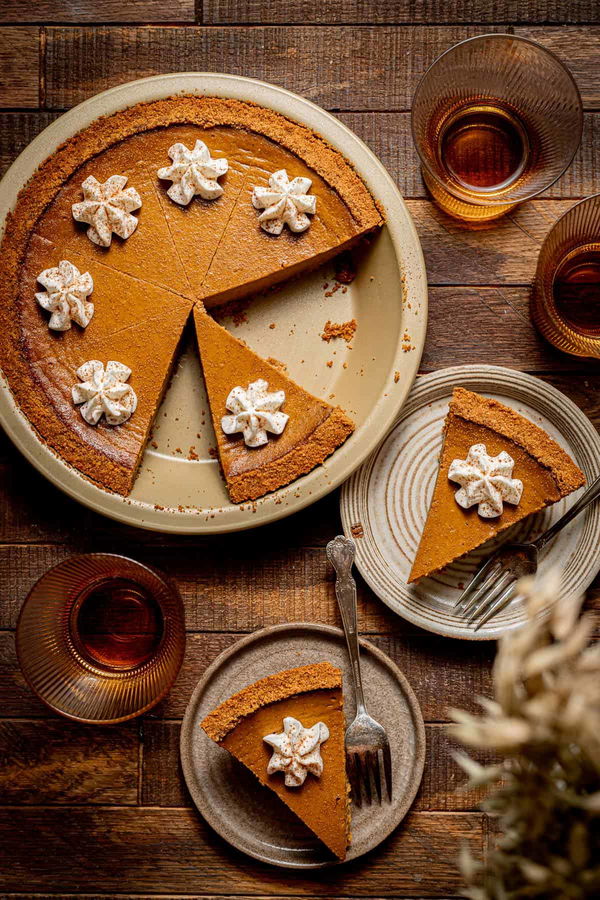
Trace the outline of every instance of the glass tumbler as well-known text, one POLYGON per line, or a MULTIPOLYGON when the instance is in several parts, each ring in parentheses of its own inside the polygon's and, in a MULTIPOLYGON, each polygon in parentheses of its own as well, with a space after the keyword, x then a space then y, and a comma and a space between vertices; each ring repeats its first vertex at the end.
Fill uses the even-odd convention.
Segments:
POLYGON ((582 129, 582 105, 578 89, 570 73, 555 55, 531 40, 506 34, 488 34, 465 40, 449 49, 430 66, 417 86, 412 109, 412 133, 421 162, 424 181, 433 198, 444 211, 461 220, 475 222, 498 218, 516 205, 544 191, 562 175, 571 162, 580 142, 582 129))
POLYGON ((55 711, 77 721, 101 724, 122 722, 145 712, 161 700, 172 686, 182 663, 185 646, 184 612, 181 599, 175 587, 155 570, 122 556, 110 554, 89 554, 69 558, 51 569, 34 585, 22 607, 17 625, 16 644, 19 663, 27 682, 40 699, 55 711))
POLYGON ((600 358, 600 194, 596 194, 575 204, 558 219, 545 239, 540 252, 531 300, 532 319, 544 337, 558 349, 576 356, 600 358))

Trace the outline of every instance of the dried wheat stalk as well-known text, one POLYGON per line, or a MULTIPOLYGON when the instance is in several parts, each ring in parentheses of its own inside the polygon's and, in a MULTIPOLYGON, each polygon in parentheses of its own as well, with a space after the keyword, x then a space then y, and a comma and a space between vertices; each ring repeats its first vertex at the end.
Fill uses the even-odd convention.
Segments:
POLYGON ((547 898, 551 900, 600 897, 600 643, 589 644, 595 622, 590 614, 580 617, 581 600, 558 600, 559 578, 553 574, 535 585, 529 581, 522 586, 527 599, 528 621, 524 627, 501 638, 494 667, 494 700, 479 698, 484 711, 482 717, 452 709, 452 735, 471 747, 493 748, 504 758, 502 764, 484 767, 461 753, 456 758, 469 776, 468 787, 487 785, 493 788, 481 808, 498 819, 501 837, 485 863, 475 860, 465 848, 459 860, 471 900, 512 900, 516 898, 547 898))

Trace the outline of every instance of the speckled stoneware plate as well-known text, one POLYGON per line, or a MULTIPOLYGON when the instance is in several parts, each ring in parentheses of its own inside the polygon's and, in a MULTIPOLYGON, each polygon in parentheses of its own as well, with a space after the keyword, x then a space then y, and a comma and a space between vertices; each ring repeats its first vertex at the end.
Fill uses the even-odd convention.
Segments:
MULTIPOLYGON (((477 632, 451 609, 460 592, 484 557, 488 556, 496 546, 510 540, 529 540, 539 535, 567 510, 580 491, 526 520, 436 574, 409 587, 406 582, 421 535, 437 475, 443 424, 453 387, 462 386, 502 401, 546 430, 569 453, 585 473, 588 483, 600 472, 600 438, 589 420, 567 397, 542 380, 517 371, 493 366, 476 365, 448 368, 419 378, 396 422, 381 445, 343 487, 340 504, 344 533, 354 536, 357 546, 356 565, 367 583, 392 610, 418 626, 449 637, 473 639, 496 639, 500 634, 524 623, 524 609, 517 601, 477 632)), ((600 504, 594 504, 570 525, 546 548, 539 567, 540 575, 555 565, 561 570, 563 596, 583 593, 600 569, 600 504)))
POLYGON ((418 368, 424 342, 427 314, 427 287, 422 252, 412 219, 393 180, 372 152, 339 120, 305 99, 276 86, 236 76, 203 73, 188 73, 155 76, 115 87, 88 100, 57 119, 26 148, 6 174, 0 186, 0 227, 19 192, 41 162, 63 142, 101 115, 110 114, 141 101, 151 101, 184 92, 254 101, 309 126, 349 158, 385 211, 387 224, 358 262, 358 275, 351 285, 327 298, 324 283, 333 284, 331 267, 320 270, 255 301, 247 314, 249 321, 237 327, 228 319, 223 323, 264 357, 273 357, 287 364, 289 374, 308 390, 345 408, 357 423, 356 433, 320 468, 253 505, 237 506, 230 503, 217 463, 209 451, 215 444, 194 340, 182 355, 156 421, 153 446, 147 447, 132 495, 127 499, 98 488, 61 461, 38 438, 14 404, 8 388, 0 378, 0 423, 25 456, 58 487, 97 511, 129 524, 165 532, 194 533, 233 531, 279 519, 310 504, 344 481, 376 446, 395 419, 409 391, 418 368), (329 344, 319 339, 326 321, 344 322, 355 318, 359 324, 351 348, 341 338, 329 344), (403 342, 415 349, 403 353, 403 342))
MULTIPOLYGON (((186 711, 181 736, 181 758, 186 782, 197 808, 209 824, 232 845, 261 861, 292 868, 315 868, 338 864, 334 857, 269 789, 261 785, 248 770, 208 738, 199 725, 205 715, 234 693, 263 677, 288 668, 328 660, 342 670, 346 719, 349 724, 355 714, 348 661, 343 632, 333 627, 300 623, 269 627, 247 636, 220 655, 207 671, 195 690, 186 711)), ((393 802, 352 810, 352 839, 346 860, 352 860, 374 848, 396 828, 410 807, 421 781, 425 754, 425 731, 419 704, 405 677, 391 660, 371 643, 361 640, 361 657, 366 699, 370 713, 386 728, 391 744, 393 775, 393 802)))

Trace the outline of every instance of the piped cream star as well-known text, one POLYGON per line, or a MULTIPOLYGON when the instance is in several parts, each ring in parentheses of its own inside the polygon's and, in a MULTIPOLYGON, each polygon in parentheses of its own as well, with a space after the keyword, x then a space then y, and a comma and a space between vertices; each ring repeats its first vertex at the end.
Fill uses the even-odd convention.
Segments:
POLYGON ((131 375, 131 370, 123 364, 115 361, 108 361, 105 367, 99 360, 92 360, 83 364, 77 371, 77 376, 82 380, 72 388, 72 396, 74 404, 81 405, 80 412, 85 421, 91 425, 96 425, 104 414, 107 425, 120 425, 127 421, 137 408, 137 397, 132 387, 125 383, 131 375))
POLYGON ((495 457, 488 456, 485 444, 475 444, 470 447, 466 460, 454 459, 448 469, 448 478, 462 486, 455 494, 455 500, 461 507, 468 508, 478 503, 478 514, 483 518, 495 518, 503 513, 503 501, 516 505, 520 502, 524 484, 518 479, 512 478, 514 461, 508 453, 503 451, 495 457))
POLYGON ((223 194, 223 188, 216 181, 228 171, 228 161, 224 159, 212 159, 207 145, 202 140, 196 140, 195 147, 191 151, 183 143, 175 143, 169 148, 168 154, 174 163, 170 166, 159 169, 157 173, 159 178, 169 180, 173 182, 167 193, 172 200, 181 205, 188 205, 195 195, 199 195, 205 200, 214 200, 223 194))
POLYGON ((48 325, 51 330, 62 331, 70 330, 72 320, 83 328, 87 327, 94 313, 94 304, 86 299, 93 292, 93 279, 89 272, 81 273, 77 267, 67 260, 61 260, 57 266, 46 269, 38 275, 37 280, 46 290, 36 293, 35 298, 42 308, 51 313, 48 325))
POLYGON ((307 177, 296 177, 290 182, 287 171, 283 169, 272 174, 269 178, 269 188, 257 186, 253 189, 252 201, 254 208, 265 210, 259 215, 258 220, 262 228, 269 233, 275 235, 280 235, 286 223, 292 232, 299 233, 304 231, 312 224, 307 214, 315 215, 317 199, 314 195, 307 195, 313 182, 307 177))
POLYGON ((120 175, 113 175, 105 182, 100 184, 94 176, 89 176, 82 184, 84 200, 72 205, 72 213, 75 220, 90 224, 86 234, 92 242, 104 247, 110 247, 113 232, 123 239, 130 237, 138 226, 138 219, 130 213, 142 207, 142 201, 136 189, 132 187, 125 189, 128 178, 120 175))
POLYGON ((278 436, 282 433, 290 417, 279 410, 285 401, 285 391, 268 392, 268 383, 260 378, 245 389, 240 386, 234 387, 229 394, 226 401, 226 407, 232 415, 224 416, 221 421, 222 428, 225 434, 231 435, 242 431, 246 445, 253 448, 261 447, 268 442, 267 431, 278 436))
POLYGON ((263 740, 275 749, 266 769, 269 775, 282 771, 285 775, 284 782, 287 787, 300 787, 304 782, 308 772, 319 778, 323 771, 323 762, 320 750, 321 744, 329 738, 329 730, 323 722, 318 722, 310 728, 305 728, 296 718, 286 716, 283 720, 283 733, 265 735, 263 740))

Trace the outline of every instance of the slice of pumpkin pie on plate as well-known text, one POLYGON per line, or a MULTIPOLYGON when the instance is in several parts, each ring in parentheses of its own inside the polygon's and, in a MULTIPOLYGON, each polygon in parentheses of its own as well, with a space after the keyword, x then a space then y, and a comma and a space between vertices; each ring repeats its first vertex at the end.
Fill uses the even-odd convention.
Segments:
POLYGON ((226 700, 204 718, 201 725, 208 737, 225 749, 254 774, 260 783, 275 793, 333 854, 343 861, 350 838, 350 810, 345 764, 345 721, 343 709, 342 672, 328 661, 286 670, 263 678, 226 700))
POLYGON ((459 387, 454 389, 444 427, 444 437, 438 474, 427 518, 408 581, 413 582, 442 568, 528 516, 556 502, 585 484, 585 476, 566 452, 541 428, 505 404, 459 387))

